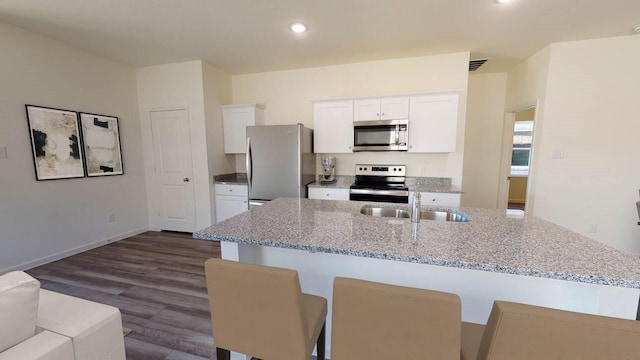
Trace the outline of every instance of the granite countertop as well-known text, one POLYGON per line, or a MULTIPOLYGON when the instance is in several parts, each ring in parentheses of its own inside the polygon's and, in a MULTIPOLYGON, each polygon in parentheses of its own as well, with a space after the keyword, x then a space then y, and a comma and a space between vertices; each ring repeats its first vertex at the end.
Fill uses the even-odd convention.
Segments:
POLYGON ((218 175, 214 176, 214 183, 223 184, 232 184, 247 185, 247 174, 245 173, 229 173, 231 174, 226 174, 218 175))
POLYGON ((322 188, 337 188, 348 189, 352 185, 355 180, 355 176, 346 176, 336 175, 336 181, 332 183, 322 183, 318 181, 308 184, 307 187, 322 188))
POLYGON ((372 217, 360 214, 360 208, 365 204, 408 208, 408 205, 303 199, 280 198, 193 234, 195 238, 250 244, 409 262, 564 280, 632 288, 640 288, 640 258, 615 249, 533 216, 516 219, 508 217, 504 211, 473 208, 461 208, 473 221, 464 223, 443 222, 423 220, 414 227, 410 220, 372 217))
MULTIPOLYGON (((446 193, 462 193, 461 189, 451 185, 451 178, 419 177, 406 177, 406 184, 410 191, 412 191, 446 193)), ((319 188, 334 188, 349 189, 355 180, 355 176, 346 176, 336 175, 336 182, 327 184, 317 181, 307 185, 308 187, 319 188)))

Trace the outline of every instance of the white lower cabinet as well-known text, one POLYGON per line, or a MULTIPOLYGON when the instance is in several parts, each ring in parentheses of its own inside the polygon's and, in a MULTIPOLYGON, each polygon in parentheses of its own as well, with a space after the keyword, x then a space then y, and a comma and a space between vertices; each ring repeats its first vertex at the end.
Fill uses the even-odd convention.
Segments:
MULTIPOLYGON (((441 206, 460 207, 461 194, 457 193, 443 193, 425 192, 421 192, 421 205, 426 206, 441 206)), ((411 202, 413 198, 413 192, 410 192, 409 197, 409 201, 411 202)))
POLYGON ((216 218, 217 223, 246 211, 249 209, 248 198, 248 189, 247 185, 215 184, 216 218))
POLYGON ((349 189, 337 188, 320 188, 312 187, 308 189, 308 199, 334 200, 349 200, 349 189))

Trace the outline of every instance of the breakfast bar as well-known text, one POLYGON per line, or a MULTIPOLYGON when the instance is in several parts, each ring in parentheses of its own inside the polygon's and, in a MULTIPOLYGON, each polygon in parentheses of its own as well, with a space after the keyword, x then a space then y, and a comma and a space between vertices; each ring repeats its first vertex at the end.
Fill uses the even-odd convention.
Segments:
MULTIPOLYGON (((423 220, 414 224, 409 219, 370 216, 360 211, 367 206, 386 206, 409 211, 407 204, 393 204, 284 198, 280 198, 193 234, 195 238, 221 241, 223 258, 240 261, 298 269, 302 291, 325 297, 331 305, 332 282, 335 275, 455 293, 462 298, 462 320, 485 324, 494 300, 504 300, 588 313, 631 319, 637 319, 640 290, 640 259, 533 216, 512 219, 503 210, 463 208, 457 210, 471 221, 461 222, 423 220)), ((330 339, 330 308, 326 338, 330 339)))

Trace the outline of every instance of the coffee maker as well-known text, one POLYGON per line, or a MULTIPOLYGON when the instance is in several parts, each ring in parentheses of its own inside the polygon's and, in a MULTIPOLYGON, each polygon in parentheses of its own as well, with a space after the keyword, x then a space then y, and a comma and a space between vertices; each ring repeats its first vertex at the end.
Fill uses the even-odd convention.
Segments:
POLYGON ((332 183, 336 181, 335 173, 335 169, 336 159, 334 156, 327 156, 321 158, 322 166, 323 170, 320 182, 323 183, 332 183))

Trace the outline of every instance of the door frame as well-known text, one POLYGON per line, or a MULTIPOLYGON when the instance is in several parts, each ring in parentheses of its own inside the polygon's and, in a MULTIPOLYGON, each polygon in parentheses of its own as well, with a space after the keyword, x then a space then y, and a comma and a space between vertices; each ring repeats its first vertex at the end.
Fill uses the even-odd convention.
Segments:
POLYGON ((534 162, 536 151, 536 135, 538 131, 539 107, 539 99, 527 102, 520 106, 508 109, 505 115, 503 126, 502 140, 501 161, 498 183, 497 209, 506 210, 508 206, 508 201, 510 182, 509 178, 510 174, 512 155, 514 129, 516 114, 535 107, 533 135, 531 150, 529 175, 526 188, 525 207, 525 213, 533 213, 533 206, 531 192, 533 180, 531 182, 535 169, 534 162))

